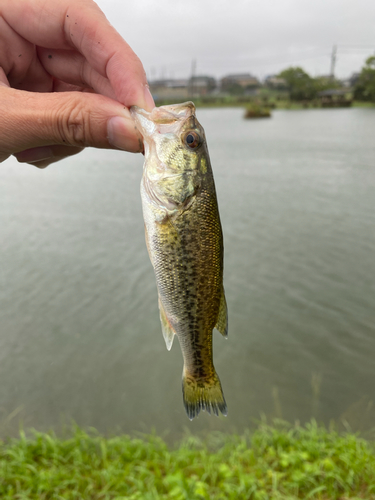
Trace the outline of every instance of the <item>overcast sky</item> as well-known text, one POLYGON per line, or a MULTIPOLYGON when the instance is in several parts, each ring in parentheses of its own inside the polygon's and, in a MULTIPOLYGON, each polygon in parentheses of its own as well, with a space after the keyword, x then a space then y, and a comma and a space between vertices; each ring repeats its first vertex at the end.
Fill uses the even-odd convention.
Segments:
POLYGON ((335 75, 344 78, 361 69, 366 57, 375 53, 375 0, 225 0, 96 0, 111 23, 122 35, 141 59, 150 81, 157 78, 186 78, 191 74, 192 61, 196 59, 196 74, 206 74, 219 78, 229 73, 248 72, 260 78, 276 73, 292 65, 300 65, 313 76, 329 74, 333 44, 337 46, 337 57, 335 75))

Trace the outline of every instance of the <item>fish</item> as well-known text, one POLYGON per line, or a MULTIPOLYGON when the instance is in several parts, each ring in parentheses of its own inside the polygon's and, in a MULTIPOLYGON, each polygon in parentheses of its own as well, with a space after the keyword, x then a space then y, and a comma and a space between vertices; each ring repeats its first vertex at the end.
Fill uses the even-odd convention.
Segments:
POLYGON ((197 121, 195 105, 191 102, 155 107, 150 113, 134 105, 130 109, 137 128, 143 137, 145 159, 141 184, 141 195, 147 248, 156 278, 161 326, 167 349, 171 349, 175 334, 179 340, 184 362, 182 381, 183 400, 186 412, 191 421, 201 410, 218 415, 227 415, 227 407, 221 384, 213 363, 212 335, 215 327, 226 339, 228 334, 227 306, 223 284, 223 238, 214 180, 203 126, 197 121))

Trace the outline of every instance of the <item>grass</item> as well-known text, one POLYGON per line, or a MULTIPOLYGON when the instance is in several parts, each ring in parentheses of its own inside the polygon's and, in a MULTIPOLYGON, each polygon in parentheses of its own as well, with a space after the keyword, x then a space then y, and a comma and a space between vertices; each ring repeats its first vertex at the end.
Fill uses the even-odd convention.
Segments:
POLYGON ((354 101, 353 104, 353 106, 358 107, 372 108, 375 107, 375 102, 368 102, 358 101, 354 101))
POLYGON ((314 421, 304 426, 291 426, 277 421, 272 427, 262 423, 254 432, 241 435, 211 434, 204 442, 193 436, 188 437, 173 450, 158 436, 144 436, 140 438, 125 436, 106 438, 93 431, 87 432, 77 428, 69 439, 60 439, 53 434, 34 432, 28 438, 21 431, 20 438, 0 442, 0 499, 55 499, 152 500, 156 499, 199 500, 205 499, 246 500, 340 499, 375 498, 375 445, 349 433, 343 434, 318 426, 314 421))

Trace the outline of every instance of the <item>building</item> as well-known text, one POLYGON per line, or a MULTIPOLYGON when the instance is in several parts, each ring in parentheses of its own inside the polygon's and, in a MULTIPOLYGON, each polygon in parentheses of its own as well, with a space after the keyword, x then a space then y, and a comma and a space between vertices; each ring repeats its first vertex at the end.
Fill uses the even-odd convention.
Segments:
POLYGON ((190 92, 191 96, 197 97, 198 96, 204 96, 212 92, 216 89, 217 85, 215 78, 208 76, 195 76, 189 79, 190 92))
POLYGON ((267 76, 264 82, 265 86, 272 89, 283 90, 287 89, 288 85, 285 79, 277 76, 275 75, 269 75, 271 76, 267 76))
POLYGON ((189 96, 189 79, 165 79, 163 80, 156 80, 149 82, 150 90, 153 97, 155 101, 166 100, 186 100, 189 96))
POLYGON ((317 93, 322 107, 350 107, 353 101, 351 93, 346 89, 329 89, 317 93))
POLYGON ((207 76, 196 76, 189 79, 166 79, 151 81, 150 84, 150 90, 155 100, 185 100, 189 98, 205 96, 216 89, 216 81, 213 77, 207 76))
POLYGON ((242 74, 236 74, 228 75, 221 79, 221 89, 224 91, 231 91, 236 89, 240 90, 240 89, 244 90, 247 89, 256 88, 260 86, 259 80, 255 77, 248 73, 242 74))

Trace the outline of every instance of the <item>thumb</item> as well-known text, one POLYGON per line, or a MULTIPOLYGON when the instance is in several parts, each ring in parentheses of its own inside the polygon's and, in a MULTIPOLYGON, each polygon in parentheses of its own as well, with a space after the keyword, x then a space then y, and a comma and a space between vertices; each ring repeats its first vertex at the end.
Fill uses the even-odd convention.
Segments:
POLYGON ((0 120, 0 162, 10 155, 34 148, 43 147, 44 153, 50 150, 52 157, 56 145, 66 147, 72 151, 77 151, 81 148, 88 146, 100 148, 108 148, 121 149, 132 152, 143 151, 142 138, 136 127, 128 109, 121 104, 107 97, 101 95, 85 92, 34 93, 13 89, 0 84, 0 106, 2 113, 0 120))

